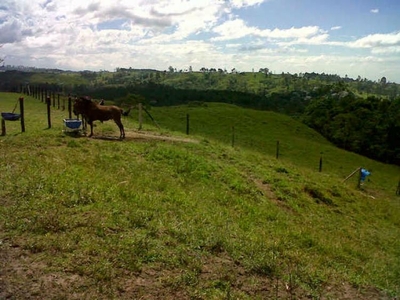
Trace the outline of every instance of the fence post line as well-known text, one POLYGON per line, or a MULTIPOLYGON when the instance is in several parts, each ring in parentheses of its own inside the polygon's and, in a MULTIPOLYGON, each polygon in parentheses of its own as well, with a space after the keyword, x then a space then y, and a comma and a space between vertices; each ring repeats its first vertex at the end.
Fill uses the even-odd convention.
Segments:
POLYGON ((357 186, 360 190, 361 187, 361 183, 362 173, 362 167, 360 167, 359 171, 358 174, 359 172, 358 177, 358 182, 357 186))
POLYGON ((139 126, 138 130, 141 130, 142 128, 143 119, 143 115, 142 113, 143 107, 142 103, 139 103, 138 107, 139 109, 138 115, 139 121, 139 126))
POLYGON ((20 112, 20 116, 21 128, 21 132, 25 132, 25 128, 24 115, 24 98, 22 97, 19 98, 20 112))
POLYGON ((71 97, 69 94, 68 96, 68 105, 69 119, 73 118, 72 117, 72 113, 71 111, 72 109, 71 97))
POLYGON ((322 152, 320 157, 319 164, 319 172, 322 172, 322 163, 323 165, 322 152))
POLYGON ((51 100, 50 96, 47 96, 46 101, 47 110, 48 124, 48 128, 51 128, 51 100))

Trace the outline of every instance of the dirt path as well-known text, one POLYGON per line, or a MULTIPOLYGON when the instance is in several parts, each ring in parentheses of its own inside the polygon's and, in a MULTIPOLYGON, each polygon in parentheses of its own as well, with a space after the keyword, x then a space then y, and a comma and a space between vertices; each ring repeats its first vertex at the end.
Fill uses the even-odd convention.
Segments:
POLYGON ((199 141, 194 139, 181 137, 175 137, 158 134, 152 133, 154 132, 138 131, 127 131, 126 134, 126 139, 129 140, 156 140, 165 141, 176 142, 195 143, 199 143, 199 141))
MULTIPOLYGON (((126 130, 125 135, 125 141, 149 141, 153 140, 158 141, 172 142, 189 143, 199 143, 199 140, 194 139, 190 138, 171 136, 156 133, 147 131, 130 131, 126 130)), ((119 137, 114 134, 112 135, 107 135, 100 133, 95 133, 92 138, 94 139, 107 140, 120 140, 119 137)))

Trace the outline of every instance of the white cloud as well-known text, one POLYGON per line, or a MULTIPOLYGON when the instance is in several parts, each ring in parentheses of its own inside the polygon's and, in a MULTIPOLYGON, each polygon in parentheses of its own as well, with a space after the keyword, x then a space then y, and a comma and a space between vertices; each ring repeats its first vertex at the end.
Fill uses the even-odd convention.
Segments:
POLYGON ((331 27, 331 31, 338 30, 339 30, 343 27, 341 26, 333 26, 335 27, 331 27))
POLYGON ((398 32, 387 34, 372 34, 359 39, 353 42, 349 43, 350 46, 356 48, 364 48, 383 47, 400 46, 400 31, 398 32))
POLYGON ((219 35, 211 39, 213 41, 221 41, 237 39, 248 36, 261 37, 270 39, 275 40, 301 40, 301 44, 302 43, 309 39, 313 44, 312 40, 319 39, 327 39, 327 34, 317 26, 309 26, 298 28, 292 27, 288 29, 282 29, 276 28, 272 30, 270 29, 260 29, 256 27, 248 27, 242 19, 235 19, 233 20, 229 20, 222 24, 218 26, 214 27, 212 31, 219 35))
POLYGON ((379 9, 375 8, 376 9, 371 9, 370 12, 375 14, 379 13, 379 9))
POLYGON ((371 50, 372 54, 392 54, 399 53, 400 55, 400 46, 390 46, 392 47, 378 48, 374 48, 371 50))
POLYGON ((249 6, 260 5, 262 3, 267 1, 264 0, 230 0, 230 2, 234 8, 240 8, 249 6))
POLYGON ((218 34, 219 36, 212 39, 214 41, 218 41, 238 39, 243 37, 247 35, 255 35, 255 34, 260 31, 255 27, 247 27, 244 21, 240 19, 233 19, 235 20, 230 20, 220 25, 213 28, 212 31, 218 34))
POLYGON ((271 31, 270 29, 262 30, 260 35, 263 36, 272 38, 277 39, 287 39, 300 38, 304 39, 314 37, 319 34, 324 32, 317 26, 308 26, 299 28, 292 27, 288 29, 280 29, 276 28, 271 31))

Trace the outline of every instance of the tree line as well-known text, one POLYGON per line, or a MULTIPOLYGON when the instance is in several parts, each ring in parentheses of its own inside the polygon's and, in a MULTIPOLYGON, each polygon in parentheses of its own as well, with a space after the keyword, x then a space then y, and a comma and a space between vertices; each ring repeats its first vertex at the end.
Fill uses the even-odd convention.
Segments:
POLYGON ((392 99, 370 96, 366 98, 358 97, 353 93, 346 90, 339 90, 321 96, 310 101, 302 115, 303 122, 320 133, 338 147, 387 163, 400 165, 400 97, 392 99))

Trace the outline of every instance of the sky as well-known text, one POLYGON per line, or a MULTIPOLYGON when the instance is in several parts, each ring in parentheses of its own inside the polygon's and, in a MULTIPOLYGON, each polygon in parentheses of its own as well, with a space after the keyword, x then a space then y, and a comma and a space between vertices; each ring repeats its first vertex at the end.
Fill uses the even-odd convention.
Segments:
POLYGON ((388 81, 400 83, 400 0, 97 0, 0 0, 0 58, 5 59, 4 64, 79 71, 84 70, 98 71, 103 70, 113 71, 117 68, 168 70, 170 66, 179 70, 209 68, 243 71, 257 71, 261 68, 267 68, 274 73, 296 73, 313 72, 365 78, 375 81, 385 76, 388 81))

